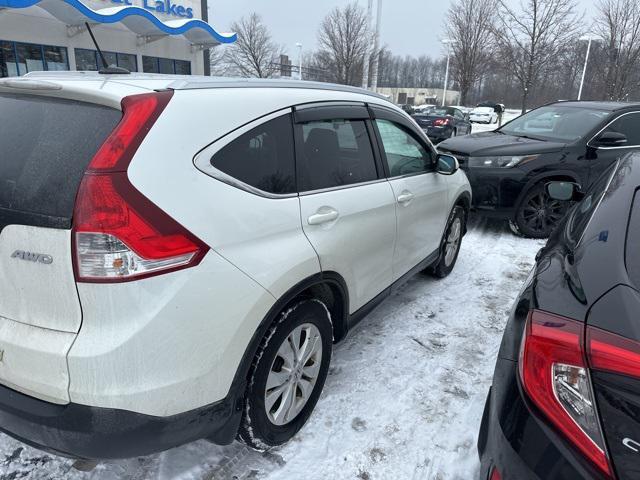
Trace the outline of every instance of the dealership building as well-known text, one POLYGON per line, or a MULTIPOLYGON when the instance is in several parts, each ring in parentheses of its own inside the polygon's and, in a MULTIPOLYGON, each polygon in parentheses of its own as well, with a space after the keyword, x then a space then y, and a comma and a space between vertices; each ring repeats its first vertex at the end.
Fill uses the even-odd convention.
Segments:
POLYGON ((219 33, 208 21, 207 0, 0 0, 0 77, 23 75, 31 71, 98 70, 102 65, 86 25, 88 24, 109 64, 140 72, 209 75, 209 50, 223 43, 233 43, 236 39, 235 34, 219 33))

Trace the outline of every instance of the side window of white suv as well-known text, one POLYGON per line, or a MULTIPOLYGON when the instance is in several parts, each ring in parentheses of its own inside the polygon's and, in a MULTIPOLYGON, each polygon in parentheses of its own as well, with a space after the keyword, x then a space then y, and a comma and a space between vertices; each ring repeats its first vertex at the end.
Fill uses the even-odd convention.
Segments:
POLYGON ((382 142, 389 170, 390 177, 396 177, 433 171, 433 160, 429 151, 411 134, 403 127, 391 121, 383 119, 377 119, 376 123, 382 142))
POLYGON ((300 192, 311 191, 360 183, 377 180, 378 176, 375 160, 367 127, 364 120, 337 120, 330 120, 312 121, 296 125, 296 131, 298 150, 298 175, 300 192))
POLYGON ((285 115, 263 123, 242 135, 213 155, 211 159, 211 165, 222 172, 246 184, 268 193, 277 194, 287 194, 296 193, 294 148, 291 115, 285 115))

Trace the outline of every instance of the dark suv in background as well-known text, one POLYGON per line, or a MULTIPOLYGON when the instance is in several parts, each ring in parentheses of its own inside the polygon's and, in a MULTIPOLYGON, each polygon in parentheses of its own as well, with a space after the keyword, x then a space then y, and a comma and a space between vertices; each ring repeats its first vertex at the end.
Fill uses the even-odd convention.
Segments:
POLYGON ((561 200, 580 200, 560 223, 536 258, 536 263, 513 308, 504 334, 482 420, 478 446, 482 466, 480 478, 509 480, 640 479, 640 298, 640 153, 635 152, 608 166, 585 194, 575 191, 575 186, 566 182, 553 182, 547 187, 549 195, 561 200))
POLYGON ((640 104, 605 102, 559 102, 535 109, 492 132, 483 132, 444 141, 437 147, 440 151, 457 157, 473 188, 473 205, 477 212, 510 220, 513 228, 527 237, 546 238, 566 213, 569 203, 550 199, 545 190, 545 184, 552 180, 575 182, 586 188, 613 162, 631 149, 640 149, 640 104))

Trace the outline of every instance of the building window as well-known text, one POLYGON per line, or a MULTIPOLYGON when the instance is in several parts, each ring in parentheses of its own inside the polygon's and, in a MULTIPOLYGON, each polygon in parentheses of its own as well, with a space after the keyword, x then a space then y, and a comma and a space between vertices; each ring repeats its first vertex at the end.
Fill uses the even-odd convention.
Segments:
POLYGON ((176 60, 175 63, 175 72, 176 74, 185 75, 190 75, 191 73, 191 62, 187 61, 180 60, 176 60))
MULTIPOLYGON (((75 51, 76 65, 76 69, 80 71, 98 71, 102 66, 102 61, 97 51, 88 49, 82 49, 76 48, 75 51)), ((138 72, 137 62, 137 58, 135 54, 129 54, 113 52, 103 52, 105 59, 109 65, 115 65, 119 67, 124 68, 131 72, 138 72)))
POLYGON ((143 71, 146 73, 159 73, 166 74, 191 75, 191 65, 190 61, 178 60, 157 57, 143 56, 143 71))
POLYGON ((52 71, 69 70, 67 51, 66 47, 61 47, 33 44, 4 41, 0 41, 0 77, 14 76, 23 75, 29 72, 36 71, 52 71))

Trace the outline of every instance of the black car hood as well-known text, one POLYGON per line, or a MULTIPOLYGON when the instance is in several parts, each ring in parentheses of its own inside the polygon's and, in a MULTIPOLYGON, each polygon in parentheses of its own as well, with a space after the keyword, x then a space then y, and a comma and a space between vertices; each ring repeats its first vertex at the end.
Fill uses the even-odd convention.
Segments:
POLYGON ((462 154, 469 156, 520 155, 557 152, 563 150, 567 144, 520 137, 493 132, 482 132, 465 136, 457 137, 447 140, 439 144, 438 148, 440 149, 462 154))

